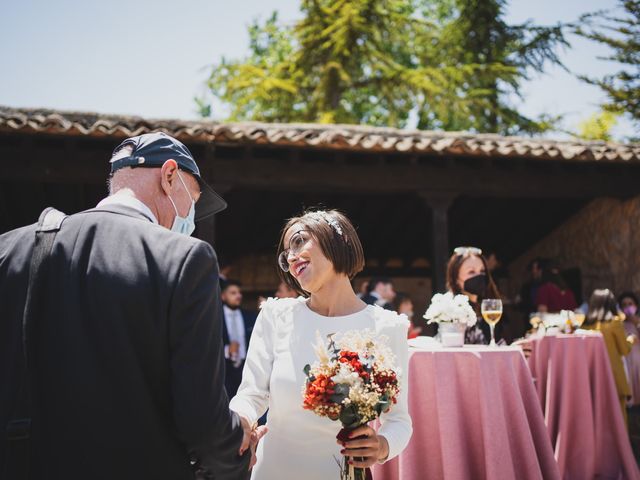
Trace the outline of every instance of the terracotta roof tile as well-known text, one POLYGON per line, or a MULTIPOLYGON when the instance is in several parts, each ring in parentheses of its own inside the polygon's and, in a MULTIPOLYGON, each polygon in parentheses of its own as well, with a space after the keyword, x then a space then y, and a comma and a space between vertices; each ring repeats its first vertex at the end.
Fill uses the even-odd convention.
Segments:
POLYGON ((122 116, 80 112, 68 112, 39 109, 20 109, 0 106, 0 131, 38 132, 56 135, 75 135, 122 138, 152 131, 164 131, 186 142, 202 142, 292 146, 343 149, 352 151, 407 152, 431 154, 454 154, 474 156, 513 156, 552 160, 558 159, 576 161, 640 161, 640 144, 618 144, 601 142, 569 141, 499 136, 494 134, 474 134, 463 132, 424 131, 350 125, 286 124, 249 122, 235 123, 221 123, 205 120, 199 121, 165 120, 146 119, 133 116, 122 116))

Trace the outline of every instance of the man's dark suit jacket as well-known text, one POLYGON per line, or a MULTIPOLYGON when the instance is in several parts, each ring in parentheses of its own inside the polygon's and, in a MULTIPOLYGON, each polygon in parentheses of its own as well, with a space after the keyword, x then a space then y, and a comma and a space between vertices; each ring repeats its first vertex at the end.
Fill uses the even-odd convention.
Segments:
MULTIPOLYGON (((195 478, 189 459, 194 459, 216 479, 244 478, 250 455, 239 458, 237 454, 243 435, 237 416, 229 412, 224 383, 224 357, 222 349, 222 308, 219 299, 217 261, 213 249, 204 242, 166 230, 132 208, 111 205, 72 215, 64 223, 54 243, 42 299, 43 307, 34 337, 38 410, 34 411, 32 473, 33 479, 177 480, 195 478)), ((2 434, 15 406, 19 381, 16 364, 22 362, 21 326, 36 225, 32 225, 0 235, 0 415, 2 434)), ((0 469, 8 453, 4 437, 0 443, 0 469)))
MULTIPOLYGON (((229 396, 231 398, 236 394, 241 382, 242 376, 242 372, 244 365, 244 360, 237 368, 232 360, 226 360, 225 383, 226 389, 229 396)), ((256 321, 257 315, 256 313, 248 310, 240 309, 243 320, 245 333, 245 340, 246 348, 248 349, 250 338, 256 321)), ((226 347, 230 344, 226 322, 223 322, 223 342, 226 347)))

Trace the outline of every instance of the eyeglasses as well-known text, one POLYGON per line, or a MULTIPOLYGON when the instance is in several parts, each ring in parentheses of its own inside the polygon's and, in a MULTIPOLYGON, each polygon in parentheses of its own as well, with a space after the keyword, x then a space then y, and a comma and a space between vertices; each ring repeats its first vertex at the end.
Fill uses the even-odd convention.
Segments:
POLYGON ((303 248, 311 238, 308 232, 301 230, 292 235, 289 241, 289 248, 282 251, 278 257, 278 265, 284 272, 288 272, 290 268, 288 260, 290 254, 297 256, 301 252, 303 248))
POLYGON ((478 255, 478 256, 482 255, 482 251, 480 248, 468 246, 462 246, 454 249, 454 254, 464 256, 474 255, 478 255))

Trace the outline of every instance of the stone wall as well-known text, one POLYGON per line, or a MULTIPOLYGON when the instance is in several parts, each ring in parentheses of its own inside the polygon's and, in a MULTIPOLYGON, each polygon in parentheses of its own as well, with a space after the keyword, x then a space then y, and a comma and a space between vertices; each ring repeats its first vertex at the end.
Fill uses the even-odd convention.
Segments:
MULTIPOLYGON (((586 300, 594 288, 610 288, 617 294, 625 290, 632 290, 640 294, 640 196, 627 200, 604 198, 595 200, 535 245, 526 253, 510 264, 510 277, 514 279, 523 278, 523 273, 529 261, 538 256, 552 258, 558 261, 562 269, 579 268, 582 274, 583 295, 586 300)), ((511 285, 515 289, 519 289, 521 285, 511 285)))

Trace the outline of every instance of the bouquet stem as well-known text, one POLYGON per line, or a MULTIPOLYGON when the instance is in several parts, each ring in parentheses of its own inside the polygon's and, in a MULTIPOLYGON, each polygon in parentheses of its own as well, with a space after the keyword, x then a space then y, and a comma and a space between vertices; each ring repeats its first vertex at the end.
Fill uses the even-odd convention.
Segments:
POLYGON ((364 469, 356 467, 348 464, 348 457, 344 457, 342 464, 341 475, 340 480, 371 480, 372 478, 371 473, 369 468, 364 469))
MULTIPOLYGON (((340 480, 372 480, 372 475, 369 468, 359 468, 349 464, 348 462, 351 457, 343 457, 341 467, 341 471, 340 480)), ((349 439, 349 433, 352 429, 343 428, 336 437, 343 442, 349 439)), ((362 457, 353 457, 354 460, 361 461, 362 457)), ((362 435, 361 437, 357 437, 351 440, 366 438, 362 435)))

